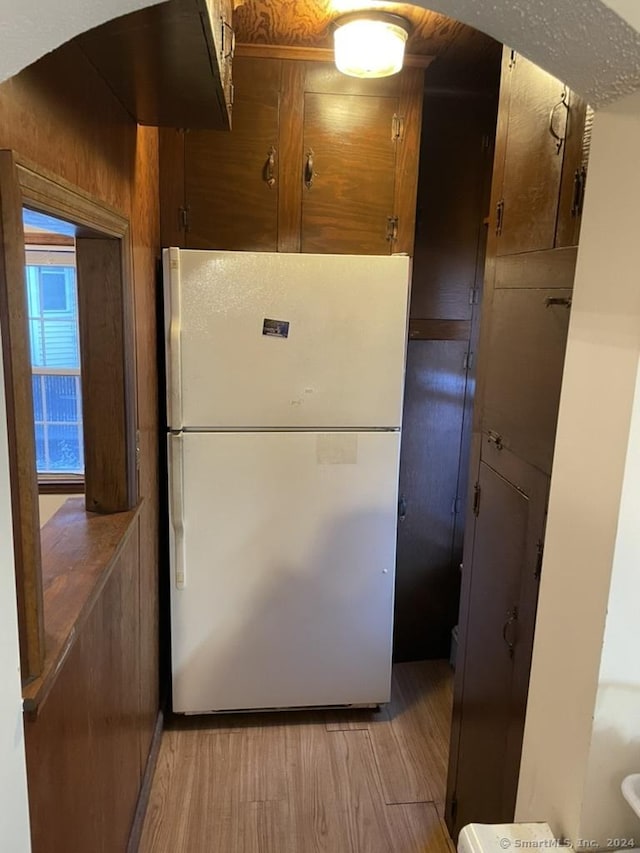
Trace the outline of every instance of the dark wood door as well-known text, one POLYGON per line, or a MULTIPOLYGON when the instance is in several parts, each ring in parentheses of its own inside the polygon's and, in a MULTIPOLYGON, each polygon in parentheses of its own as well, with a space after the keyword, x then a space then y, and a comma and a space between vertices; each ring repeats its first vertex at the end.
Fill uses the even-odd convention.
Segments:
POLYGON ((300 179, 303 183, 301 229, 301 251, 306 252, 324 252, 370 254, 388 254, 394 251, 393 240, 389 238, 390 219, 394 217, 394 202, 396 143, 393 139, 394 116, 398 109, 398 97, 369 96, 307 92, 304 98, 304 140, 300 179))
POLYGON ((561 137, 565 135, 567 112, 561 101, 563 84, 518 54, 507 69, 510 98, 501 200, 503 207, 501 214, 502 224, 498 231, 497 255, 553 248, 564 148, 563 144, 559 149, 551 130, 561 137))
POLYGON ((189 215, 185 244, 186 248, 277 251, 278 223, 277 225, 279 176, 278 137, 281 61, 277 60, 259 60, 244 58, 234 62, 234 89, 233 126, 231 132, 213 131, 190 131, 185 134, 185 204, 189 215))
POLYGON ((448 657, 451 630, 456 621, 460 578, 458 565, 452 565, 452 553, 466 373, 464 362, 468 341, 410 341, 408 348, 400 469, 398 538, 394 638, 394 658, 399 661, 441 657, 448 657))
POLYGON ((482 428, 485 433, 526 461, 547 473, 551 470, 570 311, 571 289, 498 288, 494 291, 490 319, 490 334, 485 363, 482 428))
POLYGON ((449 781, 447 819, 454 838, 468 822, 496 823, 511 822, 514 813, 537 600, 539 549, 543 540, 547 478, 529 469, 523 472, 523 465, 512 458, 521 486, 515 486, 484 461, 480 461, 477 485, 478 498, 470 563, 465 568, 468 597, 464 611, 467 620, 460 625, 461 646, 456 674, 457 692, 462 700, 454 711, 453 776, 449 781))

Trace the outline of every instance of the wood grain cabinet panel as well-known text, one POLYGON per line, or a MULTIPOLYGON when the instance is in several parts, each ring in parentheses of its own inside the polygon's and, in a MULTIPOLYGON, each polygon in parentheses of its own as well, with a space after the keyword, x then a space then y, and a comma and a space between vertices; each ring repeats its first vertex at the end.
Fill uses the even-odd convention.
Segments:
POLYGON ((557 142, 550 130, 551 122, 557 135, 564 136, 567 121, 566 110, 561 101, 563 84, 518 54, 507 66, 505 85, 509 88, 510 103, 501 202, 503 206, 497 244, 497 255, 546 249, 554 246, 557 210, 563 158, 563 146, 558 150, 557 142))
POLYGON ((230 132, 186 130, 182 157, 175 133, 164 134, 161 147, 161 195, 173 209, 162 211, 162 244, 208 249, 386 254, 398 251, 412 253, 422 104, 422 72, 414 68, 386 80, 358 80, 343 76, 329 63, 265 58, 241 57, 234 60, 234 89, 233 127, 230 132))
POLYGON ((279 175, 280 162, 277 156, 281 65, 280 61, 246 59, 235 68, 235 96, 232 131, 190 131, 185 134, 185 202, 187 217, 186 248, 273 251, 277 249, 277 222, 279 175))
POLYGON ((394 200, 396 143, 392 137, 393 120, 398 108, 398 98, 306 93, 304 101, 304 152, 301 245, 302 252, 326 252, 368 254, 389 254, 393 249, 389 222, 394 216, 394 200))
POLYGON ((492 435, 499 443, 546 473, 551 471, 571 301, 571 291, 560 289, 528 289, 506 288, 496 290, 493 299, 489 348, 485 368, 485 385, 483 405, 483 433, 492 435))
POLYGON ((465 621, 461 620, 461 647, 456 676, 464 675, 464 685, 454 711, 454 732, 459 748, 451 751, 446 817, 454 838, 468 822, 498 823, 512 821, 519 771, 521 742, 533 642, 534 620, 538 581, 537 577, 538 545, 543 539, 548 478, 528 466, 515 462, 517 487, 485 462, 481 460, 475 489, 478 496, 473 527, 473 545, 469 556, 474 571, 464 580, 468 601, 465 621))
POLYGON ((496 242, 495 251, 498 256, 574 245, 578 242, 590 145, 593 112, 582 99, 559 81, 516 53, 505 48, 500 106, 504 119, 502 126, 503 139, 499 143, 501 162, 496 164, 496 191, 494 195, 496 242))

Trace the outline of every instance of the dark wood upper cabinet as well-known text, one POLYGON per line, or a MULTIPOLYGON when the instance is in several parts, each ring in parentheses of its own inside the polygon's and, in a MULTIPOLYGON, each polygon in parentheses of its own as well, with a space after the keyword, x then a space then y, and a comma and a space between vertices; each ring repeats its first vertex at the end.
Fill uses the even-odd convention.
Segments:
POLYGON ((187 229, 184 235, 184 246, 188 248, 205 249, 216 247, 232 250, 242 249, 276 251, 278 238, 277 215, 278 207, 280 159, 277 152, 278 141, 281 61, 263 63, 259 60, 249 59, 237 65, 235 77, 236 96, 233 132, 194 130, 184 133, 184 200, 187 229))
POLYGON ((162 242, 193 248, 381 254, 412 251, 413 243, 422 97, 422 69, 412 68, 385 80, 358 80, 341 75, 329 62, 240 57, 234 61, 234 121, 231 133, 186 130, 179 141, 176 130, 162 130, 160 166, 162 197, 181 209, 163 213, 162 242), (183 233, 176 233, 181 221, 183 233))
POLYGON ((301 251, 308 252, 332 251, 342 253, 388 254, 392 248, 395 225, 394 198, 396 143, 393 137, 393 124, 398 108, 398 99, 393 97, 364 97, 353 95, 306 93, 304 100, 304 186, 302 200, 301 251))
POLYGON ((233 97, 231 66, 233 51, 232 0, 169 0, 106 23, 78 37, 77 42, 131 116, 140 124, 175 127, 230 128, 233 97))
POLYGON ((504 146, 500 149, 501 161, 496 163, 496 175, 499 179, 500 190, 495 201, 496 254, 501 255, 550 249, 577 243, 589 147, 584 144, 587 109, 579 97, 559 81, 515 52, 504 49, 500 107, 506 132, 504 146))

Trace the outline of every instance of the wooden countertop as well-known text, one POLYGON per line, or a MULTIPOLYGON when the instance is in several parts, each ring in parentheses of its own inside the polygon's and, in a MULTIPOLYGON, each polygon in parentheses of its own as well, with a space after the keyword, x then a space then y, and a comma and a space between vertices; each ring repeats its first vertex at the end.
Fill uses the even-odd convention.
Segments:
POLYGON ((104 515, 85 511, 84 496, 69 499, 41 529, 45 635, 45 662, 42 674, 23 688, 23 706, 25 713, 35 716, 46 699, 65 660, 111 573, 123 546, 136 523, 140 506, 126 512, 104 515))

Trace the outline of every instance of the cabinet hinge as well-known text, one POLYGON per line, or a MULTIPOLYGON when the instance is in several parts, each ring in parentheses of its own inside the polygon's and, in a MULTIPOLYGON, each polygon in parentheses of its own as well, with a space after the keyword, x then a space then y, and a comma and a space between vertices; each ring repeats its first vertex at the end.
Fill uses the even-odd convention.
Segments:
POLYGON ((392 120, 392 133, 391 137, 392 141, 399 141, 403 139, 404 135, 404 129, 405 117, 394 113, 392 120))
POLYGON ((473 513, 475 517, 479 516, 480 505, 481 495, 481 489, 480 485, 477 481, 474 486, 473 513))
POLYGON ((541 573, 543 561, 544 547, 544 543, 542 539, 538 539, 536 546, 536 564, 534 576, 537 580, 541 577, 541 573))
POLYGON ((184 206, 179 208, 179 213, 180 227, 187 233, 190 229, 190 206, 184 206))
POLYGON ((489 134, 485 134, 482 136, 481 143, 481 148, 484 152, 490 148, 491 140, 489 134))
POLYGON ((136 430, 136 438, 135 453, 136 469, 140 469, 141 446, 140 445, 140 430, 136 430))
POLYGON ((397 216, 391 216, 387 218, 386 238, 388 242, 393 242, 397 241, 398 237, 398 221, 399 221, 397 216))
POLYGON ((508 64, 509 69, 513 69, 515 67, 517 60, 517 52, 513 49, 511 49, 510 53, 509 66, 508 64))
POLYGON ((474 355, 473 351, 469 351, 464 354, 463 361, 463 370, 466 371, 470 370, 473 366, 474 362, 474 355))
POLYGON ((478 288, 473 287, 469 289, 469 305, 477 305, 479 300, 479 292, 478 288))

